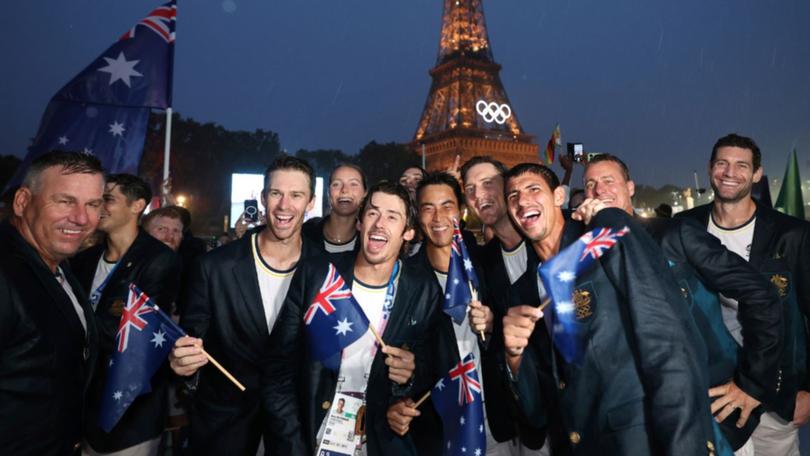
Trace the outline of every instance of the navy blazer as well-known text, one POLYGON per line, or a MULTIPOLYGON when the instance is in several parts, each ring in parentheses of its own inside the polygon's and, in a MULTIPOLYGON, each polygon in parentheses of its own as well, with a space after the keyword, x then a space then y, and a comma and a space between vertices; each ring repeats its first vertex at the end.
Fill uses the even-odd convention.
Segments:
MULTIPOLYGON (((264 440, 274 454, 314 454, 317 432, 331 404, 337 385, 337 373, 327 369, 319 362, 311 358, 304 332, 303 315, 319 290, 326 276, 329 262, 333 263, 350 288, 354 278, 354 252, 346 252, 308 259, 296 271, 289 289, 286 301, 272 334, 269 346, 271 351, 263 373, 268 380, 262 392, 264 407, 269 413, 269 439, 264 440)), ((382 338, 389 345, 405 348, 415 354, 416 370, 410 384, 398 385, 389 380, 383 352, 378 350, 372 364, 366 394, 366 414, 367 450, 369 455, 416 454, 416 447, 410 436, 398 437, 388 426, 386 415, 388 406, 399 398, 410 397, 428 390, 451 367, 440 363, 434 355, 438 347, 452 340, 451 330, 438 305, 441 293, 435 279, 424 268, 403 262, 401 268, 392 312, 382 338)))
POLYGON ((60 265, 76 297, 83 309, 87 327, 85 331, 70 299, 38 254, 20 235, 14 227, 7 223, 0 225, 0 337, 0 443, 0 455, 66 455, 75 451, 81 438, 85 396, 97 355, 97 335, 95 322, 85 294, 65 261, 60 265))
MULTIPOLYGON (((562 421, 574 454, 692 455, 713 453, 715 446, 707 393, 708 382, 701 369, 706 364, 706 355, 699 343, 685 303, 669 269, 655 242, 625 213, 617 209, 606 209, 597 214, 592 223, 596 226, 630 226, 630 231, 585 274, 577 278, 574 297, 579 322, 587 325, 585 354, 581 365, 556 362, 553 371, 557 381, 556 395, 560 403, 558 415, 548 419, 562 421)), ((545 414, 542 392, 538 389, 537 350, 531 343, 526 349, 514 382, 515 392, 529 417, 545 414)), ((561 248, 576 239, 582 227, 567 220, 561 248)))
MULTIPOLYGON (((180 277, 180 261, 178 256, 167 246, 141 229, 132 244, 122 257, 103 290, 94 314, 99 331, 99 356, 88 396, 85 438, 94 450, 101 452, 111 452, 124 449, 159 436, 164 431, 168 402, 169 369, 167 363, 152 376, 152 391, 136 398, 113 429, 108 433, 101 429, 97 423, 101 400, 105 387, 109 362, 115 347, 115 339, 120 322, 122 306, 127 302, 130 283, 134 283, 160 306, 168 311, 176 299, 180 277)), ((76 255, 71 261, 71 265, 85 292, 89 295, 97 267, 106 246, 103 242, 76 255)))
MULTIPOLYGON (((767 408, 774 411, 788 421, 792 420, 795 407, 795 397, 798 390, 810 391, 810 385, 807 374, 810 369, 810 360, 807 356, 810 340, 807 323, 810 312, 810 230, 810 223, 764 206, 756 201, 756 218, 749 260, 750 264, 774 284, 783 303, 784 343, 775 388, 770 391, 770 398, 765 401, 767 408)), ((707 228, 712 209, 712 203, 679 213, 676 217, 693 218, 703 226, 707 228)))

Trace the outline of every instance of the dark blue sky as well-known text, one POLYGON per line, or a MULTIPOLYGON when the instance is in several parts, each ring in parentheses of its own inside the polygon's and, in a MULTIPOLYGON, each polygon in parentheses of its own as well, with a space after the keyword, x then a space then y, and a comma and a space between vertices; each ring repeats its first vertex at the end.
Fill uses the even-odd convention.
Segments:
MULTIPOLYGON (((495 58, 503 67, 501 77, 521 124, 543 146, 556 122, 560 122, 564 141, 582 141, 590 151, 610 151, 626 158, 638 182, 689 185, 696 168, 705 186, 705 165, 714 139, 733 130, 756 138, 763 150, 767 174, 781 178, 789 150, 796 145, 804 179, 810 177, 810 2, 804 0, 759 1, 755 0, 553 0, 484 0, 486 17, 495 58)), ((338 148, 353 153, 370 140, 403 142, 411 140, 431 82, 427 73, 436 58, 442 2, 438 0, 381 1, 377 0, 180 0, 178 14, 174 91, 174 109, 201 121, 215 121, 231 129, 268 129, 279 133, 284 149, 338 148)), ((142 0, 45 0, 10 2, 0 34, 0 47, 5 63, 0 82, 0 153, 23 154, 50 96, 159 2, 142 0)))

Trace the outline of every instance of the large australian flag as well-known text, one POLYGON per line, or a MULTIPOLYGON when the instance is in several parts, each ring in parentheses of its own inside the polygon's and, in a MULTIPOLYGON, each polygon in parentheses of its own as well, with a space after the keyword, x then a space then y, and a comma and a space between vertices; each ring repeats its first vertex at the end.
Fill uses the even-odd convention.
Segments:
POLYGON ((598 228, 583 235, 578 240, 538 267, 539 276, 551 301, 551 318, 546 320, 550 327, 554 345, 568 363, 580 364, 584 356, 586 337, 586 326, 576 319, 576 306, 573 295, 576 280, 588 271, 595 261, 616 244, 620 238, 629 232, 629 228, 625 227, 619 230, 607 228, 598 228))
POLYGON ((431 392, 431 399, 442 420, 443 427, 444 455, 449 456, 480 456, 486 454, 486 439, 482 395, 482 386, 478 377, 475 356, 471 353, 453 367, 446 376, 439 380, 431 392))
POLYGON ((123 310, 115 341, 116 346, 110 360, 98 418, 98 425, 108 433, 116 425, 127 409, 138 396, 151 391, 151 378, 165 360, 177 339, 185 335, 184 331, 177 326, 147 295, 131 283, 126 306, 123 310))
POLYGON ((333 264, 329 263, 327 275, 319 291, 305 313, 304 320, 308 342, 312 356, 319 361, 327 368, 335 371, 339 371, 342 350, 363 336, 369 328, 369 321, 359 304, 353 296, 351 291, 333 264))
POLYGON ((175 36, 176 2, 173 0, 156 9, 130 29, 88 66, 57 92, 50 101, 41 120, 39 129, 26 157, 8 186, 18 185, 31 162, 39 156, 55 149, 88 153, 98 157, 107 171, 113 173, 123 172, 136 174, 142 153, 151 109, 164 109, 171 106, 172 88, 172 72, 175 36))
POLYGON ((478 290, 479 282, 464 242, 457 220, 454 220, 454 231, 447 277, 443 307, 443 311, 450 316, 457 324, 461 324, 465 319, 469 302, 473 299, 473 290, 478 290))

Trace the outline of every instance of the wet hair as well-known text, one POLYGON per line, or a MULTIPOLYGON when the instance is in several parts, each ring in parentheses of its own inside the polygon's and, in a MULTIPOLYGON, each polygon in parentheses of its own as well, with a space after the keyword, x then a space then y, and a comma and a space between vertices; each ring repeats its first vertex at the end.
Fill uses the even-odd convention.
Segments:
POLYGON ((625 163, 621 159, 614 155, 607 153, 603 153, 591 157, 585 165, 585 171, 592 165, 596 163, 603 162, 612 162, 617 164, 620 168, 624 178, 626 182, 631 180, 629 169, 625 163))
MULTIPOLYGON (((504 182, 507 183, 512 178, 520 176, 527 173, 535 174, 542 177, 552 191, 556 189, 560 185, 559 180, 555 173, 550 169, 544 165, 536 163, 530 163, 521 163, 508 170, 504 177, 504 182)), ((504 191, 506 191, 506 184, 504 187, 504 191)))
POLYGON ((144 200, 144 210, 151 201, 152 197, 152 192, 148 183, 139 177, 134 175, 121 173, 122 174, 112 174, 107 176, 107 184, 112 184, 116 187, 118 187, 120 192, 127 198, 128 205, 140 199, 144 200))
POLYGON ((145 228, 155 219, 159 217, 165 217, 171 219, 178 220, 183 224, 183 218, 180 212, 175 206, 166 206, 153 210, 147 214, 142 217, 141 222, 141 226, 145 228))
POLYGON ((94 155, 75 152, 69 152, 56 150, 44 154, 33 160, 23 178, 22 185, 36 192, 41 174, 48 168, 59 166, 63 175, 78 174, 104 174, 101 162, 94 155))
POLYGON ((309 181, 310 199, 315 198, 315 174, 313 169, 307 161, 297 157, 285 155, 283 155, 272 162, 272 163, 266 170, 264 174, 264 185, 263 194, 268 191, 270 183, 270 177, 273 172, 279 170, 294 170, 302 172, 308 177, 309 181))
POLYGON ((406 220, 406 229, 410 229, 415 227, 416 219, 416 213, 414 204, 411 200, 408 190, 400 184, 386 180, 382 180, 371 187, 363 201, 360 212, 361 216, 365 213, 370 203, 372 198, 375 193, 383 193, 396 196, 402 201, 405 206, 406 220))
POLYGON ((736 147, 750 150, 752 153, 753 171, 757 171, 761 166, 761 152, 758 146, 753 139, 733 133, 732 133, 718 139, 713 147, 710 160, 713 164, 718 150, 723 147, 736 147))
POLYGON ((459 207, 464 203, 463 195, 461 187, 454 176, 442 171, 428 173, 426 177, 419 182, 416 189, 416 201, 418 206, 421 193, 425 187, 432 185, 445 185, 451 188, 457 200, 456 202, 459 207))
POLYGON ((368 188, 367 183, 367 177, 363 169, 359 166, 355 164, 351 163, 344 162, 337 165, 332 171, 329 176, 328 184, 330 187, 335 173, 338 169, 343 168, 348 168, 352 169, 356 171, 360 174, 363 188, 364 192, 368 188))
POLYGON ((501 176, 503 176, 507 173, 508 169, 503 163, 487 155, 475 156, 465 162, 462 166, 460 172, 462 181, 466 181, 467 174, 472 167, 481 164, 489 164, 493 165, 501 176))

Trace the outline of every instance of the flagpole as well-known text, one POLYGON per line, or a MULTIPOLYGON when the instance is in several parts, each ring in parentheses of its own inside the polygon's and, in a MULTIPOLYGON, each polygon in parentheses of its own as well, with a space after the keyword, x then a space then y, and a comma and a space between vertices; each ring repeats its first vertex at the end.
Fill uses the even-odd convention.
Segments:
POLYGON ((246 388, 231 374, 218 362, 206 351, 202 348, 202 352, 207 358, 207 359, 213 363, 215 367, 240 389, 240 391, 244 392, 246 388))
POLYGON ((429 390, 414 404, 413 408, 417 408, 430 396, 431 392, 431 390, 429 390))
POLYGON ((426 160, 425 149, 425 145, 423 142, 421 145, 422 158, 421 156, 421 164, 423 169, 426 169, 426 160))
MULTIPOLYGON (((170 144, 171 140, 172 118, 172 108, 168 107, 166 110, 166 126, 164 146, 163 180, 164 184, 169 177, 170 159, 170 144)), ((167 197, 165 185, 163 185, 163 202, 165 205, 167 197)))
MULTIPOLYGON (((478 301, 478 295, 477 290, 475 290, 470 282, 468 280, 468 285, 471 295, 472 300, 474 301, 478 301)), ((483 342, 485 342, 486 341, 485 334, 483 330, 479 330, 479 333, 483 342)))

